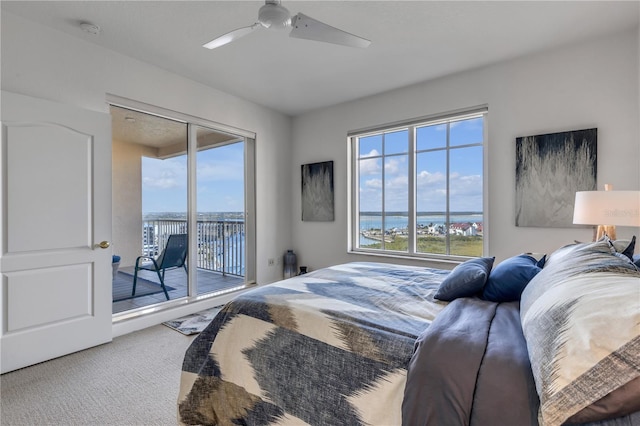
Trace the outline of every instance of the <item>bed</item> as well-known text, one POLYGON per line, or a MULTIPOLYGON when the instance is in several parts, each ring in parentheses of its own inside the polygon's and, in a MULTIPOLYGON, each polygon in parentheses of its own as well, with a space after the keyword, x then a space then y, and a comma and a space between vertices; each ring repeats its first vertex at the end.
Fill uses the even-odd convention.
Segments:
POLYGON ((555 425, 593 422, 604 425, 640 425, 640 274, 629 253, 629 245, 604 239, 595 243, 567 245, 543 260, 522 254, 493 266, 493 258, 470 259, 451 271, 371 262, 356 262, 333 266, 251 290, 228 303, 186 351, 182 369, 178 409, 179 424, 198 425, 437 425, 447 424, 495 425, 555 425))

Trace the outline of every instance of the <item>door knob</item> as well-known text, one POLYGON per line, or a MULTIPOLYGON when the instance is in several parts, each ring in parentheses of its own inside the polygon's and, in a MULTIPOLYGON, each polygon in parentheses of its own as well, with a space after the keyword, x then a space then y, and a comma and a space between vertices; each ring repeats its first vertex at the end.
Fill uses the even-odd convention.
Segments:
POLYGON ((110 243, 107 241, 102 241, 96 246, 103 249, 106 249, 110 247, 110 243))

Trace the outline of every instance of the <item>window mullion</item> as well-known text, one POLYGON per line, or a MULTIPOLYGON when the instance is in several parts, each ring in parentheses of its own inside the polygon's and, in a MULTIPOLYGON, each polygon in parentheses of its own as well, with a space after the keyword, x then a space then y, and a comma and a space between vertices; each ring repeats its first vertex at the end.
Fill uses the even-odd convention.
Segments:
POLYGON ((409 146, 408 153, 408 230, 408 252, 413 255, 416 251, 417 237, 417 230, 416 226, 417 222, 416 201, 416 172, 415 174, 416 165, 415 146, 416 148, 415 137, 416 129, 414 125, 408 128, 408 142, 409 146))
POLYGON ((450 128, 451 124, 449 121, 446 126, 446 191, 446 195, 445 228, 445 251, 446 255, 450 255, 450 231, 451 227, 450 218, 450 128))
POLYGON ((384 250, 386 249, 385 245, 386 221, 386 211, 385 207, 386 203, 386 193, 385 189, 386 185, 386 173, 385 167, 386 163, 385 148, 385 135, 383 132, 382 137, 382 145, 381 149, 382 153, 381 160, 382 171, 381 169, 382 181, 382 185, 381 192, 382 198, 381 215, 382 213, 381 222, 381 249, 384 250))

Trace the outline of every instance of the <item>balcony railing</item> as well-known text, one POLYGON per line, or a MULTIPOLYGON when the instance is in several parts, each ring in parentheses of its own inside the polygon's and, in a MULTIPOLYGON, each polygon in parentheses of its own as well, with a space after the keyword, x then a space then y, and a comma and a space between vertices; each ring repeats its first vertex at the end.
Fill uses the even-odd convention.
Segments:
MULTIPOLYGON (((213 221, 197 221, 197 268, 238 276, 244 276, 244 253, 245 235, 244 222, 235 220, 213 221)), ((156 219, 143 221, 143 236, 142 254, 146 256, 156 256, 166 245, 169 235, 187 233, 187 222, 183 220, 174 220, 156 219)))

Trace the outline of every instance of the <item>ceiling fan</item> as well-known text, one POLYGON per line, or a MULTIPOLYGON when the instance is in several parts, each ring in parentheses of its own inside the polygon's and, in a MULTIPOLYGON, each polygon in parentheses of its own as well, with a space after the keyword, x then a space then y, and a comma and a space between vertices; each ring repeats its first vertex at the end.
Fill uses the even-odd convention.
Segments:
POLYGON ((333 27, 300 13, 292 17, 288 10, 280 4, 281 0, 266 0, 264 5, 259 9, 258 21, 250 26, 239 28, 218 37, 202 46, 206 48, 213 49, 222 46, 247 35, 259 28, 263 27, 269 29, 282 29, 291 28, 289 35, 291 37, 337 44, 353 47, 365 48, 369 46, 371 41, 333 27))

